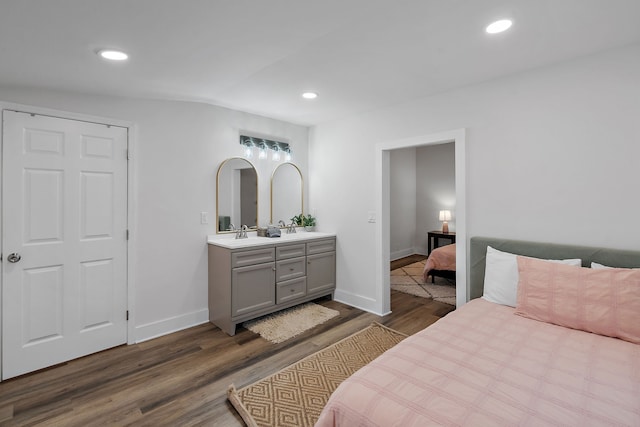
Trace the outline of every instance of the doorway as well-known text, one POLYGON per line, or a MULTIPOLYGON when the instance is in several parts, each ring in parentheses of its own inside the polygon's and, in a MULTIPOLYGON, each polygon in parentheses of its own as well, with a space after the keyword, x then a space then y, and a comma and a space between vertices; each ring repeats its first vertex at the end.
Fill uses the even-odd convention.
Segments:
POLYGON ((3 110, 2 149, 2 378, 6 379, 125 343, 128 335, 128 128, 27 112, 3 110))
POLYGON ((390 253, 391 261, 390 284, 392 290, 440 302, 455 307, 455 246, 440 250, 434 257, 427 262, 430 250, 429 237, 442 230, 443 224, 439 219, 440 210, 446 210, 453 215, 447 225, 450 231, 438 241, 442 244, 455 243, 455 195, 455 144, 451 142, 446 143, 390 150, 390 253), (426 278, 424 276, 424 269, 436 267, 441 268, 426 278))
POLYGON ((465 129, 458 129, 439 133, 383 143, 376 145, 376 210, 378 214, 378 221, 376 225, 376 300, 379 305, 379 313, 384 314, 390 312, 390 283, 389 276, 390 254, 390 151, 396 149, 434 145, 448 143, 454 143, 455 149, 455 169, 456 243, 456 307, 462 306, 467 301, 466 254, 466 184, 465 178, 466 164, 465 129))

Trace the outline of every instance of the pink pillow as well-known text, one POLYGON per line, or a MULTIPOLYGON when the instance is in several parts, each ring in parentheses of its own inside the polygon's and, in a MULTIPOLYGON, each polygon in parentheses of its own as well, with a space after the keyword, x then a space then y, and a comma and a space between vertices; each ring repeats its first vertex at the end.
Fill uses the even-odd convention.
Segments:
POLYGON ((533 319, 554 324, 607 336, 619 338, 640 345, 640 270, 624 269, 594 269, 565 265, 532 258, 518 256, 519 279, 516 310, 516 314, 533 319))

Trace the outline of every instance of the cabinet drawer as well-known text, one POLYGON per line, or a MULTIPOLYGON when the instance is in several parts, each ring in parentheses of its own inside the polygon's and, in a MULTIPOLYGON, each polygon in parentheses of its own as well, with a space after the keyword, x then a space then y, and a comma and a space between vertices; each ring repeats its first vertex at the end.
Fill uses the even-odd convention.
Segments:
POLYGON ((295 279, 280 283, 277 285, 276 296, 276 303, 279 304, 302 297, 306 295, 306 277, 295 279))
POLYGON ((231 268, 241 267, 275 261, 275 249, 271 246, 270 248, 266 248, 244 251, 236 251, 231 254, 231 268))
POLYGON ((335 251, 336 245, 335 237, 334 238, 326 239, 314 241, 306 243, 307 247, 306 247, 308 255, 313 254, 331 251, 335 251))
POLYGON ((299 257, 305 255, 305 243, 300 244, 286 245, 276 247, 276 259, 278 260, 299 257))
POLYGON ((276 282, 279 282, 296 278, 306 276, 306 268, 305 257, 299 257, 285 260, 277 261, 276 264, 276 282))

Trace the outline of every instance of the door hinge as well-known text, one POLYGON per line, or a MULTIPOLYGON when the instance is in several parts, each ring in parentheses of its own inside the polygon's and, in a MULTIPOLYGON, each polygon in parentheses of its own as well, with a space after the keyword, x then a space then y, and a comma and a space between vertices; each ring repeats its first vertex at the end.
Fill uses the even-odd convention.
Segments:
POLYGON ((124 150, 126 151, 126 159, 129 160, 130 160, 130 153, 129 149, 124 150))
POLYGON ((127 229, 126 232, 126 240, 129 240, 130 232, 129 234, 129 229, 127 229))
POLYGON ((128 322, 129 318, 129 312, 127 309, 126 314, 126 319, 128 322))

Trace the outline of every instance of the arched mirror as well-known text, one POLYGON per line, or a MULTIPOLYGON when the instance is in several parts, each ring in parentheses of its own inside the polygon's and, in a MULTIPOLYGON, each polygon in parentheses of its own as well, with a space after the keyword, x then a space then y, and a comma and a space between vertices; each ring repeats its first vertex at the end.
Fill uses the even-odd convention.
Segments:
POLYGON ((271 182, 271 223, 275 224, 282 220, 289 225, 291 218, 304 212, 303 193, 303 179, 302 174, 298 167, 292 163, 282 163, 273 171, 271 182))
POLYGON ((237 228, 246 225, 250 228, 256 228, 258 215, 258 190, 257 173, 253 165, 248 161, 242 158, 230 158, 221 163, 218 169, 216 187, 216 203, 217 233, 230 232, 231 223, 237 228))

